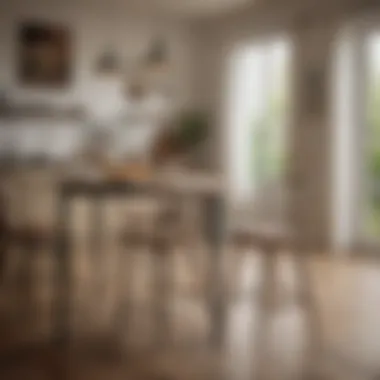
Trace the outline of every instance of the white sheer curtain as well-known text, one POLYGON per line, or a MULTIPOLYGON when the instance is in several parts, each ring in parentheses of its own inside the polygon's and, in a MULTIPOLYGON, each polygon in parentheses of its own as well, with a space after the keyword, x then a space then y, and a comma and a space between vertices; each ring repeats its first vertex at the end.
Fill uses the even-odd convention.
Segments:
POLYGON ((360 246, 360 248, 369 247, 373 244, 378 246, 379 217, 374 200, 373 188, 375 176, 372 170, 373 160, 373 149, 378 139, 375 132, 379 127, 379 122, 374 123, 371 118, 379 105, 373 104, 373 95, 379 91, 380 65, 380 33, 371 33, 371 28, 364 27, 354 24, 344 29, 337 40, 334 73, 334 106, 334 120, 332 152, 333 159, 332 194, 333 244, 337 251, 343 251, 360 246))
POLYGON ((257 64, 257 52, 245 47, 241 47, 235 51, 231 58, 229 70, 229 92, 227 132, 228 136, 227 140, 228 146, 228 173, 230 185, 231 195, 234 202, 239 203, 249 200, 252 195, 252 180, 250 171, 251 153, 250 134, 251 136, 251 126, 249 121, 255 106, 254 98, 259 98, 256 90, 258 76, 254 69, 257 64))
POLYGON ((358 202, 358 182, 354 168, 359 158, 356 135, 357 131, 355 117, 357 110, 355 99, 356 88, 358 84, 355 80, 358 70, 356 50, 358 42, 355 30, 348 29, 343 31, 337 40, 333 76, 333 97, 334 101, 333 108, 333 115, 334 119, 332 133, 333 178, 332 212, 333 226, 333 245, 336 251, 346 250, 354 243, 356 206, 358 202))

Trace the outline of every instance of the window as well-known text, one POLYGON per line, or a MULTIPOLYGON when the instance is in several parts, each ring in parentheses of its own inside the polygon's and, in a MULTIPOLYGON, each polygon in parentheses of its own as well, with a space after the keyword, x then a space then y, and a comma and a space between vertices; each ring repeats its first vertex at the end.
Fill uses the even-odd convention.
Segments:
POLYGON ((235 203, 244 204, 257 201, 266 195, 270 204, 269 195, 283 187, 286 166, 287 146, 286 140, 288 127, 290 78, 290 43, 286 40, 266 40, 266 41, 238 47, 232 57, 230 69, 228 135, 227 141, 228 147, 228 171, 232 196, 235 203))
POLYGON ((380 32, 367 27, 352 26, 343 33, 337 45, 336 86, 336 105, 335 141, 333 145, 335 161, 334 179, 335 183, 333 197, 334 201, 333 206, 335 231, 334 235, 335 245, 340 248, 348 248, 357 245, 369 247, 380 243, 380 89, 380 32))

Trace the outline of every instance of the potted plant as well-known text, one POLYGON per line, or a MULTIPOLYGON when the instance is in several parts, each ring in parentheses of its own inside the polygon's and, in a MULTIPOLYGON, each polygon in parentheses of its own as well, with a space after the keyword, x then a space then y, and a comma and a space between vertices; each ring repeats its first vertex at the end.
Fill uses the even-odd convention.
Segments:
POLYGON ((178 161, 183 161, 183 159, 191 164, 191 161, 196 160, 199 154, 199 150, 208 137, 209 129, 209 120, 206 114, 200 111, 194 110, 187 110, 178 114, 173 120, 171 125, 164 129, 157 141, 155 149, 155 159, 160 163, 178 161))

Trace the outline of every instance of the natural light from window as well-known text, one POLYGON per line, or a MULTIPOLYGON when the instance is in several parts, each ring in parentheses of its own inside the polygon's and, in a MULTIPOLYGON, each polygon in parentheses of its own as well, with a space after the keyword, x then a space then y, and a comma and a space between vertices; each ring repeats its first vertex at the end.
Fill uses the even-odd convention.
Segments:
POLYGON ((227 139, 228 149, 228 173, 232 198, 237 205, 244 205, 248 203, 259 204, 262 212, 265 206, 282 208, 283 195, 287 154, 287 142, 289 114, 290 58, 290 45, 287 40, 278 40, 274 39, 238 47, 232 56, 230 68, 229 99, 229 111, 227 139))

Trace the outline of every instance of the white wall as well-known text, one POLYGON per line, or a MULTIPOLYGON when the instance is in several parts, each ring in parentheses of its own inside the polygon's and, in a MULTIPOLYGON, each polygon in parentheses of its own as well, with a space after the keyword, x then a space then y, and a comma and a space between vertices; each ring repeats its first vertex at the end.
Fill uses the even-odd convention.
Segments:
MULTIPOLYGON (((115 49, 120 56, 132 65, 147 48, 153 37, 159 34, 168 39, 171 56, 170 79, 174 89, 174 97, 177 104, 192 102, 192 36, 188 25, 163 16, 126 8, 120 5, 111 7, 105 2, 91 3, 20 0, 5 1, 0 4, 0 88, 4 88, 12 99, 20 101, 46 102, 53 105, 82 105, 94 115, 111 109, 122 101, 122 85, 126 78, 120 77, 112 79, 99 77, 93 70, 97 57, 109 46, 115 49), (20 85, 17 80, 17 28, 20 22, 29 19, 39 19, 57 22, 67 26, 72 33, 74 78, 72 82, 66 89, 48 90, 28 89, 20 85)), ((40 121, 24 120, 12 126, 13 134, 7 132, 8 138, 16 140, 16 147, 25 144, 20 140, 39 140, 41 144, 57 145, 66 133, 67 138, 75 139, 75 133, 70 132, 68 126, 56 123, 57 137, 51 132, 50 139, 46 139, 46 127, 39 128, 40 121)), ((0 121, 2 127, 7 126, 8 122, 0 121)))

